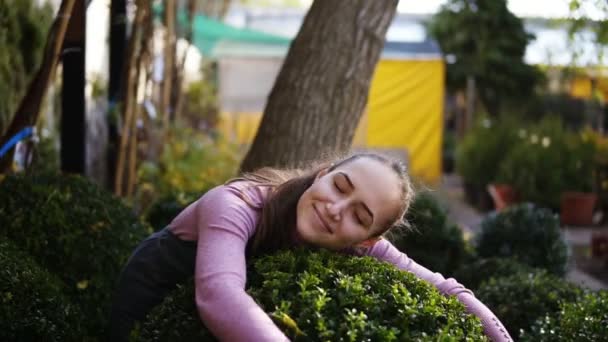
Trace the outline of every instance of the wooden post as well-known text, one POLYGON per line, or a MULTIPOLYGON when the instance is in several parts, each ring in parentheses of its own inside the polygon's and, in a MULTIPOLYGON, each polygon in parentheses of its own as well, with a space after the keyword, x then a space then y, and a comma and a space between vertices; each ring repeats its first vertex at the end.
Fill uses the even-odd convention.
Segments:
POLYGON ((86 7, 85 0, 76 0, 65 36, 63 47, 62 60, 63 81, 62 85, 61 102, 62 108, 60 138, 60 156, 62 172, 84 174, 86 167, 86 134, 85 69, 86 34, 86 7))

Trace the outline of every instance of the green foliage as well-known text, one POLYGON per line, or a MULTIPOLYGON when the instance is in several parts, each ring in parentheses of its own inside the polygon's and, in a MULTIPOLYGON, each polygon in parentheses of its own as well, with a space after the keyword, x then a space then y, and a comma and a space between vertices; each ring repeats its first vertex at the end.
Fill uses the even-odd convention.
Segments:
POLYGON ((465 264, 455 272, 454 278, 466 287, 474 291, 478 289, 480 285, 490 279, 504 277, 519 273, 528 273, 537 272, 538 270, 511 258, 497 257, 492 257, 488 258, 481 258, 469 263, 465 264))
POLYGON ((516 188, 522 200, 530 201, 538 205, 558 209, 561 193, 568 190, 585 191, 590 191, 593 180, 593 157, 595 152, 593 143, 589 141, 583 141, 580 135, 574 134, 565 130, 560 119, 551 117, 543 119, 540 123, 518 131, 519 140, 501 163, 498 178, 516 188))
POLYGON ((76 307, 68 302, 67 298, 62 293, 62 282, 56 277, 40 267, 25 253, 21 251, 4 237, 0 237, 0 341, 76 341, 79 336, 80 325, 78 320, 80 316, 76 307))
POLYGON ((512 336, 516 338, 522 334, 522 330, 529 331, 534 322, 545 315, 559 312, 561 302, 574 301, 581 295, 581 290, 576 286, 546 272, 542 271, 537 273, 517 273, 507 277, 493 278, 482 284, 475 294, 482 302, 488 306, 510 332, 512 336))
MULTIPOLYGON (((414 341, 486 341, 479 319, 464 312, 464 306, 453 297, 444 297, 432 285, 394 267, 367 257, 363 258, 333 254, 325 251, 315 252, 300 250, 284 252, 259 258, 249 269, 249 293, 274 320, 287 336, 296 341, 414 341)), ((189 284, 170 297, 152 313, 139 331, 139 339, 143 341, 156 340, 170 340, 189 341, 200 340, 209 336, 198 317, 193 299, 193 286, 189 284)))
POLYGON ((240 158, 240 153, 237 146, 230 143, 221 137, 214 138, 188 127, 173 127, 158 163, 146 162, 141 165, 138 176, 138 181, 141 189, 147 189, 153 201, 168 194, 183 193, 201 193, 236 176, 240 158))
POLYGON ((48 3, 43 6, 37 6, 38 1, 28 0, 2 0, 0 4, 0 54, 0 101, 0 136, 7 129, 18 104, 26 89, 31 78, 36 71, 41 60, 47 32, 51 24, 53 10, 48 3))
POLYGON ((589 293, 579 300, 575 302, 569 302, 563 303, 559 312, 553 315, 548 315, 538 320, 532 328, 531 332, 522 336, 522 341, 569 341, 592 342, 608 341, 608 291, 602 290, 595 293, 589 293))
POLYGON ((517 127, 516 123, 505 118, 501 120, 491 120, 487 118, 482 118, 468 134, 464 138, 458 147, 456 153, 456 168, 458 173, 463 177, 464 181, 481 187, 485 189, 486 185, 497 180, 499 169, 501 162, 508 153, 510 148, 514 145, 517 140, 517 127))
POLYGON ((509 11, 505 0, 486 1, 476 0, 449 0, 432 19, 429 25, 429 32, 438 42, 444 54, 455 56, 455 62, 447 65, 447 85, 452 90, 465 89, 467 76, 475 77, 477 91, 486 108, 491 114, 496 115, 507 99, 518 102, 533 95, 535 86, 542 78, 540 72, 532 66, 525 64, 523 59, 527 45, 534 37, 525 31, 522 20, 509 11))
POLYGON ((39 264, 60 277, 65 284, 66 292, 76 303, 80 304, 84 314, 87 318, 88 332, 94 336, 100 336, 108 315, 107 309, 110 303, 115 281, 121 269, 134 247, 148 233, 130 210, 121 201, 82 177, 47 174, 34 174, 30 175, 10 175, 0 183, 0 234, 13 240, 17 246, 32 255, 39 264))
POLYGON ((445 275, 451 275, 468 257, 467 248, 461 230, 454 224, 448 221, 446 212, 432 195, 428 193, 418 193, 415 198, 406 216, 407 222, 412 225, 412 229, 405 229, 401 232, 394 233, 389 239, 400 250, 421 264, 435 272, 439 272, 445 275))
POLYGON ((568 257, 567 246, 560 233, 559 218, 547 209, 535 207, 529 204, 522 204, 508 209, 499 213, 487 216, 482 222, 481 231, 478 235, 476 249, 479 257, 509 257, 533 267, 543 268, 556 275, 564 275, 568 257))
POLYGON ((168 194, 156 201, 150 208, 146 216, 146 220, 154 229, 156 231, 160 230, 167 226, 177 215, 191 203, 195 201, 203 195, 205 191, 201 193, 190 193, 168 194))

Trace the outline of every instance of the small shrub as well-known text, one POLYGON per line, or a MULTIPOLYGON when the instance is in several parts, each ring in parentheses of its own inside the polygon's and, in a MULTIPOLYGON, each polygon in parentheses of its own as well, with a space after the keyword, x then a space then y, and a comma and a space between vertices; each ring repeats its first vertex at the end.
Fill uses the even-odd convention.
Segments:
POLYGON ((85 316, 90 334, 100 336, 106 324, 111 297, 118 274, 137 243, 149 233, 128 208, 121 201, 82 177, 46 174, 8 176, 0 185, 0 233, 14 241, 17 246, 32 255, 39 264, 60 277, 66 285, 67 294, 80 305, 85 316))
POLYGON ((470 263, 465 264, 459 269, 455 273, 454 277, 462 284, 472 290, 478 289, 482 283, 492 278, 504 277, 520 273, 527 273, 538 272, 539 270, 521 263, 514 259, 510 258, 491 257, 478 259, 470 263))
POLYGON ((502 322, 513 337, 518 337, 524 331, 528 331, 536 320, 548 313, 558 312, 560 303, 567 301, 574 301, 581 295, 581 291, 578 287, 544 271, 535 273, 517 273, 507 277, 493 278, 486 282, 476 291, 476 295, 483 303, 487 305, 502 322))
POLYGON ((512 146, 514 146, 517 140, 517 124, 511 120, 505 119, 493 121, 488 118, 482 118, 464 138, 456 150, 456 170, 463 178, 465 182, 485 189, 486 185, 496 180, 500 165, 502 160, 512 146))
POLYGON ((147 213, 146 218, 147 222, 157 231, 162 229, 168 225, 178 214, 190 204, 202 196, 206 190, 201 192, 193 193, 179 193, 177 194, 173 193, 164 196, 153 203, 147 213))
POLYGON ((16 248, 13 243, 4 238, 0 237, 0 340, 5 341, 78 341, 80 332, 79 315, 76 306, 70 304, 62 292, 62 282, 56 277, 40 267, 26 254, 16 248))
POLYGON ((461 230, 454 224, 448 221, 446 212, 432 195, 428 193, 419 193, 415 198, 406 216, 407 221, 411 224, 412 228, 391 234, 389 238, 396 247, 417 262, 433 271, 451 275, 468 257, 467 248, 461 230))
POLYGON ((513 258, 520 262, 534 267, 546 269, 550 272, 560 276, 565 274, 568 255, 567 246, 560 233, 558 217, 547 209, 539 208, 529 204, 521 204, 496 214, 489 215, 482 221, 480 233, 477 237, 477 253, 481 258, 494 257, 508 257, 513 258))
MULTIPOLYGON (((454 297, 444 297, 432 285, 394 267, 367 257, 362 258, 332 254, 324 251, 314 252, 301 250, 293 252, 289 251, 260 258, 249 269, 249 293, 292 340, 319 341, 398 341, 409 340, 486 341, 480 321, 475 317, 466 313, 462 304, 454 297)), ((188 284, 154 310, 138 332, 138 338, 143 341, 162 340, 194 341, 209 337, 196 312, 192 283, 188 284)))
POLYGON ((522 335, 522 341, 570 341, 593 342, 608 341, 608 291, 603 290, 596 293, 589 293, 579 300, 575 302, 569 302, 563 303, 561 310, 555 315, 548 315, 538 320, 532 328, 532 333, 522 335))

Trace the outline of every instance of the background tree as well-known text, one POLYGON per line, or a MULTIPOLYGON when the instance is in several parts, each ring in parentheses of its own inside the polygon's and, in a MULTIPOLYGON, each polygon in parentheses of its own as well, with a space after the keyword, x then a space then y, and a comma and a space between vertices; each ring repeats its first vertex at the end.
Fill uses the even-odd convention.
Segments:
POLYGON ((0 93, 2 97, 0 104, 0 137, 4 133, 30 81, 37 69, 41 59, 47 32, 53 19, 51 6, 47 3, 43 6, 37 6, 33 0, 2 0, 0 4, 0 52, 0 93))
POLYGON ((489 114, 497 115, 504 105, 512 100, 520 101, 532 95, 542 75, 532 66, 525 63, 523 59, 527 44, 535 37, 525 31, 522 20, 509 11, 505 0, 449 0, 432 19, 428 25, 430 34, 438 41, 444 54, 455 57, 455 62, 447 65, 447 85, 450 92, 466 89, 467 77, 472 77, 475 81, 476 92, 489 114))
POLYGON ((252 145, 241 166, 241 171, 249 171, 262 166, 295 166, 324 154, 347 150, 351 145, 355 130, 367 101, 369 85, 383 46, 386 32, 395 14, 398 0, 379 0, 375 1, 359 0, 316 0, 312 5, 304 20, 301 28, 293 42, 269 97, 260 126, 252 145))

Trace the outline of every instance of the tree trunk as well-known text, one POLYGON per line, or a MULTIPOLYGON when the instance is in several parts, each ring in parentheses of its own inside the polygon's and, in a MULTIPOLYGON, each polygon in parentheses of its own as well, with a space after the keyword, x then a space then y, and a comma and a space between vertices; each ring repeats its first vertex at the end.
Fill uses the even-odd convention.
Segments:
POLYGON ((189 50, 192 44, 193 31, 194 27, 194 21, 196 9, 196 0, 188 0, 188 28, 186 36, 186 40, 188 41, 188 47, 185 49, 178 67, 177 66, 176 80, 175 84, 176 92, 174 98, 174 102, 172 106, 174 114, 173 120, 177 121, 182 110, 183 88, 183 82, 185 70, 185 65, 189 50))
POLYGON ((122 88, 124 92, 122 111, 122 129, 120 133, 120 144, 118 152, 115 175, 114 191, 115 195, 120 196, 125 193, 123 178, 125 173, 125 161, 127 157, 127 149, 130 134, 136 134, 131 129, 134 118, 133 112, 135 107, 133 104, 136 100, 136 94, 138 67, 137 60, 141 47, 142 25, 145 15, 149 15, 146 0, 138 0, 136 14, 132 26, 132 30, 127 52, 125 68, 124 70, 125 76, 122 88))
MULTIPOLYGON (((127 16, 126 11, 126 0, 111 0, 110 11, 110 35, 109 70, 108 93, 109 111, 116 111, 116 106, 122 101, 120 88, 122 79, 127 35, 126 32, 127 16)), ((117 120, 108 114, 108 132, 107 169, 107 176, 106 183, 109 189, 114 185, 119 141, 119 136, 117 120)))
MULTIPOLYGON (((50 81, 54 74, 63 44, 65 34, 73 8, 75 0, 62 0, 58 13, 48 33, 47 38, 44 55, 37 73, 30 83, 27 93, 23 98, 9 127, 4 136, 0 140, 0 146, 3 146, 14 135, 24 128, 35 124, 39 115, 41 105, 50 81)), ((12 164, 14 149, 13 147, 0 161, 0 173, 6 172, 12 164)))
POLYGON ((163 77, 162 84, 162 91, 161 95, 160 108, 162 116, 162 125, 163 133, 166 133, 168 127, 171 109, 171 96, 173 89, 173 84, 172 84, 175 65, 176 33, 175 29, 176 7, 176 0, 164 0, 164 22, 165 26, 164 49, 163 77))
POLYGON ((312 5, 289 51, 269 97, 260 126, 253 143, 241 166, 241 171, 250 171, 263 166, 286 167, 296 167, 324 155, 349 150, 358 123, 366 104, 371 78, 383 47, 386 33, 396 11, 397 0, 317 0, 312 5))

